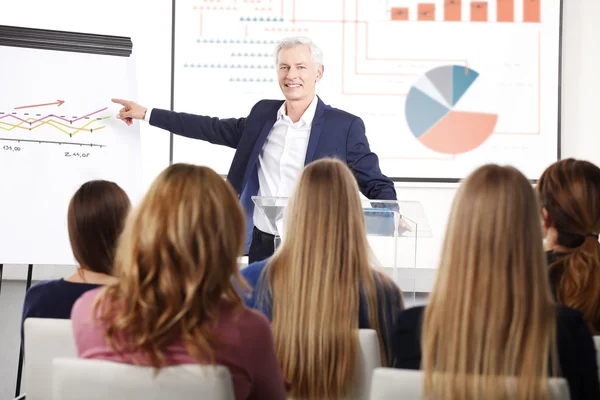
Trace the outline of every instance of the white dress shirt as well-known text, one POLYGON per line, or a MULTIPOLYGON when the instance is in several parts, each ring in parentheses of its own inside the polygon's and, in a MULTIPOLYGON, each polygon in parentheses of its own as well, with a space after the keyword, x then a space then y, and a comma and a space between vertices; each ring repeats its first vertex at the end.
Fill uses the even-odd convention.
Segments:
POLYGON ((148 108, 144 116, 144 121, 146 122, 150 122, 150 119, 153 108, 148 108))
MULTIPOLYGON (((259 155, 258 163, 258 175, 259 185, 258 196, 267 197, 290 197, 303 169, 313 120, 315 115, 318 99, 316 95, 298 122, 293 123, 290 117, 286 115, 286 103, 284 102, 277 112, 277 119, 268 136, 259 155)), ((265 233, 274 233, 265 217, 256 209, 253 218, 254 226, 265 233)), ((149 122, 153 108, 148 108, 144 120, 149 122)))
MULTIPOLYGON (((277 113, 277 119, 268 136, 259 155, 258 163, 258 175, 259 185, 258 196, 267 197, 289 197, 293 190, 303 170, 312 123, 315 115, 318 100, 316 95, 298 122, 294 123, 286 113, 286 103, 284 102, 277 113)), ((274 234, 264 216, 256 209, 253 216, 255 227, 264 232, 274 234)))

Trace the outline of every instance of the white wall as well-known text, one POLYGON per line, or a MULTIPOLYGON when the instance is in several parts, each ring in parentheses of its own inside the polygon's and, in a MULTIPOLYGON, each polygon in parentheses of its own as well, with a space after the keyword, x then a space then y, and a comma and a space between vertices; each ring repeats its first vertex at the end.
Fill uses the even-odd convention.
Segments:
MULTIPOLYGON (((46 29, 114 35, 131 37, 134 44, 134 53, 136 58, 138 87, 138 99, 131 99, 153 107, 170 108, 171 56, 171 0, 153 0, 151 6, 149 1, 133 0, 103 0, 99 2, 92 2, 76 0, 20 0, 16 1, 0 0, 3 10, 0 14, 0 25, 7 25, 46 29)), ((141 127, 142 139, 143 187, 147 187, 154 177, 169 164, 169 133, 143 123, 141 127)), ((34 270, 34 279, 45 279, 70 273, 75 268, 70 266, 37 266, 34 270)), ((25 279, 27 266, 18 266, 6 265, 4 269, 4 279, 25 279)), ((93 84, 89 90, 93 93, 93 84)))
POLYGON ((597 45, 600 34, 600 25, 597 20, 600 16, 600 0, 563 0, 564 4, 563 35, 563 68, 562 123, 562 158, 571 157, 586 159, 600 166, 600 133, 597 120, 600 110, 600 52, 597 45))
MULTIPOLYGON (((25 26, 41 28, 82 31, 131 36, 135 44, 138 66, 139 102, 149 106, 168 108, 170 103, 171 11, 171 0, 162 0, 150 2, 105 0, 101 3, 84 2, 73 0, 58 0, 51 2, 40 0, 20 0, 10 3, 10 11, 0 13, 0 24, 25 26), (35 10, 36 18, 31 18, 31 10, 35 10)), ((595 43, 600 34, 600 0, 564 0, 562 107, 562 157, 574 157, 586 159, 600 165, 600 135, 596 118, 600 105, 600 54, 595 43)), ((457 185, 407 184, 398 184, 397 189, 400 199, 421 201, 427 214, 433 233, 433 238, 419 239, 417 254, 417 278, 416 287, 418 291, 429 291, 433 281, 449 210, 457 185)), ((144 180, 146 186, 168 161, 168 134, 143 125, 142 132, 143 143, 144 180)), ((73 267, 39 266, 34 271, 34 279, 43 279, 68 273, 73 267)), ((25 278, 26 266, 5 266, 4 279, 25 278)))

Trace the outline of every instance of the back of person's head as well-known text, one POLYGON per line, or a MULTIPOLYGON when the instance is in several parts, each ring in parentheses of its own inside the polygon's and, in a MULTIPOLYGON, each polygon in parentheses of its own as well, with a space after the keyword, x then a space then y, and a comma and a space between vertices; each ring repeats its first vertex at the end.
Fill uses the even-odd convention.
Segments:
MULTIPOLYGON (((387 321, 380 320, 377 311, 377 294, 376 283, 387 288, 396 287, 390 279, 370 267, 369 252, 364 218, 356 180, 347 166, 338 160, 322 159, 312 163, 305 168, 289 202, 284 241, 267 265, 262 279, 268 279, 269 294, 272 298, 272 325, 278 358, 282 366, 284 375, 292 384, 294 398, 341 398, 353 380, 358 349, 358 320, 361 292, 366 300, 370 326, 378 331, 382 350, 381 330, 387 321)), ((397 288, 397 308, 402 306, 401 294, 397 288)), ((259 304, 264 296, 258 293, 259 304)))
POLYGON ((550 273, 558 278, 555 294, 559 302, 582 312, 591 330, 596 334, 600 334, 600 244, 597 239, 600 231, 600 168, 589 162, 570 158, 556 162, 546 169, 538 182, 537 189, 542 209, 545 227, 555 229, 555 242, 551 246, 558 246, 565 255, 560 257, 550 265, 550 273))
POLYGON ((113 266, 118 239, 124 227, 126 218, 131 208, 131 203, 125 191, 115 183, 102 180, 94 180, 83 184, 75 193, 70 201, 67 218, 70 243, 75 258, 80 268, 94 272, 112 275, 113 266))
POLYGON ((548 397, 548 382, 549 366, 557 366, 555 330, 556 310, 547 281, 538 203, 532 186, 521 172, 511 167, 487 165, 477 169, 461 183, 453 203, 441 256, 437 279, 426 309, 422 329, 422 367, 425 372, 425 390, 429 398, 460 399, 475 398, 506 399, 506 377, 517 376, 517 399, 544 399, 548 397), (445 373, 452 377, 447 380, 434 378, 434 373, 445 373))
POLYGON ((174 164, 165 169, 155 180, 139 205, 128 219, 117 253, 115 271, 118 283, 107 288, 99 302, 100 318, 105 325, 107 339, 115 351, 122 353, 142 353, 154 367, 164 366, 165 347, 181 339, 191 355, 200 363, 214 361, 214 348, 220 341, 212 332, 210 323, 217 320, 224 305, 236 309, 244 306, 235 286, 246 287, 238 271, 238 257, 243 253, 245 220, 236 195, 230 185, 215 172, 207 167, 184 164, 174 164), (117 345, 116 337, 125 339, 122 345, 117 345))

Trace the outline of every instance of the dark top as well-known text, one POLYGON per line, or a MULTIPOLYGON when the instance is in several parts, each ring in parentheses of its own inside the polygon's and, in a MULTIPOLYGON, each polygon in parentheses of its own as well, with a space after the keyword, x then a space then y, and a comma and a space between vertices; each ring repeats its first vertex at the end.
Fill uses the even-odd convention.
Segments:
MULTIPOLYGON (((558 305, 557 316, 557 342, 561 376, 566 378, 570 387, 571 400, 600 399, 600 387, 596 357, 596 352, 592 336, 587 327, 580 312, 558 305)), ((422 320, 425 308, 421 306, 406 310, 398 315, 393 334, 392 342, 393 356, 395 360, 395 367, 403 369, 420 369, 421 357, 421 346, 420 341, 422 320)))
POLYGON ((22 324, 27 317, 41 318, 69 319, 74 302, 84 293, 101 286, 97 284, 77 283, 68 282, 61 278, 56 280, 42 281, 35 284, 27 291, 24 302, 22 317, 22 324))
MULTIPOLYGON (((403 302, 401 293, 398 287, 390 285, 382 285, 375 279, 378 307, 379 321, 388 321, 387 329, 381 326, 381 332, 384 344, 384 350, 388 360, 391 360, 391 336, 397 311, 403 307, 403 302)), ((269 296, 257 303, 256 295, 261 285, 266 284, 261 278, 262 273, 269 260, 264 260, 253 263, 242 269, 241 273, 252 289, 252 293, 244 297, 244 301, 248 307, 256 309, 263 313, 270 322, 272 319, 272 298, 269 296)), ((372 329, 369 323, 367 304, 361 292, 360 296, 359 313, 358 317, 359 321, 359 329, 372 329)))

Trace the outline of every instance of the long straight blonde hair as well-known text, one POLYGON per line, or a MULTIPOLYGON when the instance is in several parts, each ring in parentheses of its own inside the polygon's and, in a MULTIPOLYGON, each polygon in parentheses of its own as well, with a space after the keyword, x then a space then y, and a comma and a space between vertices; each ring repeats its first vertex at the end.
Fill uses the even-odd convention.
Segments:
POLYGON ((234 310, 242 310, 243 302, 236 288, 248 288, 239 272, 237 259, 243 252, 245 219, 234 191, 218 174, 209 168, 186 164, 173 164, 164 170, 155 180, 140 204, 128 219, 116 254, 115 273, 119 283, 107 287, 96 303, 94 313, 104 328, 107 341, 114 351, 123 356, 140 355, 134 362, 159 368, 166 365, 165 347, 181 341, 199 364, 214 362, 214 350, 222 341, 213 332, 213 325, 225 307, 234 310))
POLYGON ((508 377, 516 378, 515 398, 542 400, 548 398, 549 392, 547 380, 550 372, 556 373, 558 368, 556 344, 556 309, 549 286, 542 243, 541 219, 535 193, 531 185, 519 171, 511 167, 486 165, 473 172, 458 189, 449 220, 436 283, 424 315, 422 330, 422 368, 425 374, 425 392, 428 399, 509 399, 508 377), (446 380, 436 373, 446 373, 446 380))
POLYGON ((354 378, 358 347, 359 309, 362 295, 366 304, 369 326, 377 331, 382 352, 386 345, 383 333, 393 322, 387 320, 384 313, 378 314, 378 305, 385 300, 392 313, 403 308, 401 292, 388 276, 371 268, 365 223, 356 180, 347 166, 338 160, 322 159, 306 167, 289 203, 286 235, 281 247, 268 263, 261 278, 268 281, 257 294, 258 304, 268 297, 272 297, 272 324, 277 354, 285 376, 292 384, 293 398, 332 399, 343 397, 354 378), (389 295, 392 299, 385 299, 383 290, 389 295))

